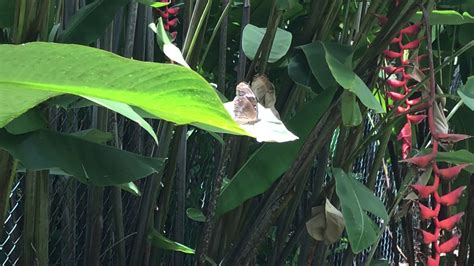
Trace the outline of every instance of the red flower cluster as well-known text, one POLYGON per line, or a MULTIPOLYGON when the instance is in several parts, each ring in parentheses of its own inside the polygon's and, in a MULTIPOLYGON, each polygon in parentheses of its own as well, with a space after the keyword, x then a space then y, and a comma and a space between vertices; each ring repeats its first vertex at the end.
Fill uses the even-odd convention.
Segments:
MULTIPOLYGON (((412 134, 411 125, 421 123, 427 116, 423 114, 409 114, 411 107, 420 103, 421 101, 421 97, 413 99, 406 99, 407 94, 411 92, 413 85, 409 86, 409 81, 413 79, 409 73, 407 73, 406 68, 411 66, 408 64, 410 63, 405 54, 407 50, 412 50, 417 49, 420 43, 420 39, 416 39, 403 44, 403 38, 405 37, 416 36, 420 29, 419 25, 415 24, 401 30, 398 37, 392 39, 391 43, 397 45, 398 47, 397 51, 391 50, 384 50, 384 56, 390 61, 400 65, 399 66, 389 65, 384 67, 384 71, 388 76, 395 75, 399 77, 395 79, 388 79, 386 83, 392 89, 386 93, 393 101, 401 101, 405 99, 405 104, 397 107, 396 112, 400 114, 404 114, 406 118, 406 122, 397 137, 397 140, 402 141, 402 158, 405 159, 407 158, 412 146, 412 134)), ((382 22, 387 21, 382 16, 380 20, 382 22)), ((418 57, 417 60, 419 60, 423 57, 418 57)))
MULTIPOLYGON (((166 6, 162 8, 156 8, 155 11, 157 15, 163 19, 164 27, 165 30, 169 32, 173 39, 173 40, 176 39, 177 33, 176 28, 178 24, 179 21, 177 17, 179 13, 180 9, 179 7, 170 7, 166 6)), ((175 0, 171 0, 170 5, 174 4, 175 0)), ((161 0, 161 2, 168 2, 168 0, 161 0)))
MULTIPOLYGON (((399 47, 394 50, 384 50, 384 57, 393 63, 387 66, 383 70, 389 77, 396 76, 397 78, 388 79, 386 83, 390 89, 386 95, 394 101, 406 101, 395 110, 398 114, 406 116, 406 122, 397 136, 397 140, 402 141, 402 161, 415 165, 420 168, 425 168, 431 165, 434 173, 434 182, 430 185, 415 184, 411 187, 416 191, 420 199, 427 199, 431 197, 434 209, 419 202, 420 215, 423 220, 431 220, 434 226, 434 233, 422 230, 423 242, 427 245, 432 245, 434 253, 427 255, 427 266, 439 266, 441 253, 451 253, 459 243, 460 237, 457 233, 441 243, 442 230, 451 231, 465 213, 463 211, 442 220, 438 219, 441 206, 451 206, 457 203, 465 188, 460 187, 444 195, 438 193, 441 178, 446 181, 451 181, 469 164, 462 164, 441 169, 437 165, 436 159, 440 143, 454 143, 470 137, 459 134, 449 134, 436 131, 434 114, 435 96, 435 91, 432 85, 426 103, 420 103, 422 98, 408 99, 407 95, 412 89, 415 82, 411 75, 406 71, 408 67, 412 68, 406 54, 407 50, 417 49, 422 39, 416 39, 403 43, 402 40, 418 35, 420 24, 413 24, 401 30, 396 38, 392 39, 391 43, 399 47), (417 124, 425 120, 427 118, 432 137, 432 150, 429 154, 408 158, 412 145, 412 124, 417 124), (427 106, 427 108, 417 108, 416 110, 426 109, 427 114, 411 114, 415 111, 412 107, 417 104, 421 107, 427 106)), ((378 15, 379 23, 383 25, 389 19, 378 15)), ((424 56, 415 58, 417 64, 424 56)), ((400 1, 396 1, 397 6, 400 1)))

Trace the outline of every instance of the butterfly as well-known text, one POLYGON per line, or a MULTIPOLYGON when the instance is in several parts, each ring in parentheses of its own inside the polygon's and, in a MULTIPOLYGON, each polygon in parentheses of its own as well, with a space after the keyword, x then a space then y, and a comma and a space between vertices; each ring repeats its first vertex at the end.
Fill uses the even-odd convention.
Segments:
POLYGON ((240 82, 236 87, 236 96, 233 101, 234 107, 234 115, 235 119, 238 123, 245 124, 252 124, 258 121, 258 110, 257 99, 255 94, 246 82, 240 82))

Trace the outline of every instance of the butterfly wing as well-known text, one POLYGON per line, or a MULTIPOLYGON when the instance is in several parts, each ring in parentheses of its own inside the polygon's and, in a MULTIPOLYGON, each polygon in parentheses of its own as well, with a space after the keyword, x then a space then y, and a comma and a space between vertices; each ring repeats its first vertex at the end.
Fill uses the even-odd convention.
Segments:
POLYGON ((240 96, 236 96, 234 100, 234 116, 237 122, 245 124, 245 123, 249 123, 256 122, 257 120, 257 111, 256 107, 248 98, 240 96))
POLYGON ((242 82, 237 85, 236 90, 236 96, 234 99, 234 116, 239 123, 249 123, 256 122, 258 118, 257 101, 256 97, 254 93, 250 87, 244 82, 242 82))

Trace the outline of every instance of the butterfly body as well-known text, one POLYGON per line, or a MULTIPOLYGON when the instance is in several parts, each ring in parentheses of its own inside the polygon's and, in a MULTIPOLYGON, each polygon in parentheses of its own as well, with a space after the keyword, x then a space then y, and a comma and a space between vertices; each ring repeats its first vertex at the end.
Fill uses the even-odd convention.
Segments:
POLYGON ((242 82, 237 85, 236 90, 236 96, 233 101, 234 107, 234 115, 235 119, 238 123, 245 124, 252 124, 258 121, 258 110, 257 99, 254 93, 247 83, 242 82))

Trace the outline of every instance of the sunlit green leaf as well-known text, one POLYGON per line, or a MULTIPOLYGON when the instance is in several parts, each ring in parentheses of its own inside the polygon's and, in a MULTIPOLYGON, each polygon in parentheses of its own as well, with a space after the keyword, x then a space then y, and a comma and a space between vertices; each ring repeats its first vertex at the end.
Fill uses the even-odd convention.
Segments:
POLYGON ((105 51, 83 46, 46 43, 31 43, 24 45, 0 45, 0 104, 2 108, 0 112, 0 127, 4 126, 9 122, 29 109, 51 97, 66 93, 115 101, 138 107, 155 116, 179 124, 194 124, 199 127, 219 132, 246 134, 232 119, 224 108, 213 88, 201 77, 193 71, 177 65, 142 62, 123 58, 105 51))
MULTIPOLYGON (((243 32, 242 43, 242 47, 244 52, 246 56, 252 60, 254 59, 261 42, 265 34, 266 28, 260 28, 255 26, 251 24, 247 24, 243 32)), ((292 34, 289 32, 281 29, 277 29, 276 33, 272 47, 269 57, 268 62, 272 63, 277 61, 286 55, 290 47, 292 39, 292 34)))
MULTIPOLYGON (((474 23, 474 16, 466 12, 460 13, 454 10, 433 10, 429 17, 431 25, 459 25, 467 23, 474 23)), ((422 17, 422 12, 419 11, 410 19, 414 22, 420 21, 422 17)))

